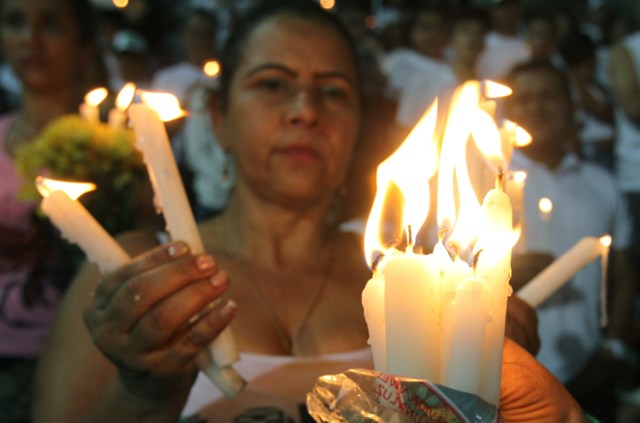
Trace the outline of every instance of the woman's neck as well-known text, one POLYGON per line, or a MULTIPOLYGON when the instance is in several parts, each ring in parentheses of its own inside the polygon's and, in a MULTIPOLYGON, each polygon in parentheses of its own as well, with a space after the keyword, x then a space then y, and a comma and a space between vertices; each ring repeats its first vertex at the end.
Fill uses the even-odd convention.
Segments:
POLYGON ((261 260, 265 266, 284 266, 306 260, 323 253, 331 241, 333 232, 332 227, 325 221, 326 209, 319 207, 308 210, 294 210, 258 200, 239 199, 235 195, 227 210, 218 220, 217 224, 221 226, 216 232, 221 233, 226 238, 219 243, 226 252, 245 259, 250 257, 254 260, 261 260))

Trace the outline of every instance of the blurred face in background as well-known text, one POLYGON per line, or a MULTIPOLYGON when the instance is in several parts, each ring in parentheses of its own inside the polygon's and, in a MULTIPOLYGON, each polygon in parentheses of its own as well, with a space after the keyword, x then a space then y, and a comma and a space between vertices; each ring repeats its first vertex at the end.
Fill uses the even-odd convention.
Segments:
POLYGON ((533 138, 533 142, 522 150, 526 153, 530 152, 537 155, 564 152, 571 141, 575 128, 573 105, 562 79, 555 73, 549 70, 540 69, 520 71, 511 78, 511 86, 513 92, 508 101, 508 112, 511 120, 515 121, 530 133, 533 138))
POLYGON ((4 0, 1 14, 2 24, 2 46, 4 56, 24 86, 35 89, 55 88, 64 85, 73 84, 90 64, 90 49, 81 40, 78 24, 69 1, 65 0, 4 0))
POLYGON ((410 43, 413 48, 423 55, 432 58, 439 59, 443 58, 444 52, 448 42, 448 27, 444 16, 440 13, 428 10, 420 12, 412 26, 410 34, 410 43))
POLYGON ((451 44, 455 57, 468 62, 474 62, 478 57, 484 48, 484 41, 486 30, 486 25, 480 19, 465 19, 458 22, 454 23, 451 34, 451 44))

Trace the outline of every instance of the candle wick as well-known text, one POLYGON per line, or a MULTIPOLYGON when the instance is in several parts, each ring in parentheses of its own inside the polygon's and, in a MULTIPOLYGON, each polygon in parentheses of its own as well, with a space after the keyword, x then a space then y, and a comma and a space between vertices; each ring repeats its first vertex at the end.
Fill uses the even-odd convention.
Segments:
POLYGON ((474 273, 475 273, 478 263, 480 255, 483 251, 483 249, 480 249, 479 251, 475 253, 473 257, 472 266, 474 273))
POLYGON ((414 240, 412 228, 412 225, 408 224, 410 225, 407 225, 407 247, 406 251, 409 252, 413 252, 414 240))
POLYGON ((383 260, 385 258, 385 254, 382 252, 375 252, 378 254, 372 261, 372 271, 376 271, 378 266, 383 260))

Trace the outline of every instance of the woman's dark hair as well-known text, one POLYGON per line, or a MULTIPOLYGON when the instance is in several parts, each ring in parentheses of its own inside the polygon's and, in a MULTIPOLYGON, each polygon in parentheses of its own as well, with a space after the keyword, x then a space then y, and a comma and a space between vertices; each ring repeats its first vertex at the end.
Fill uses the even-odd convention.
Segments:
POLYGON ((89 0, 68 0, 72 10, 74 19, 77 23, 81 42, 87 43, 95 43, 97 36, 97 18, 96 11, 92 4, 89 0))
POLYGON ((358 88, 360 89, 360 67, 355 44, 350 34, 338 17, 324 10, 315 2, 308 0, 268 0, 260 3, 254 8, 238 18, 225 43, 219 58, 221 67, 219 94, 219 99, 222 110, 226 109, 228 105, 230 86, 242 56, 247 41, 255 28, 261 23, 272 17, 280 15, 291 15, 324 24, 334 29, 344 40, 349 50, 356 68, 358 88))

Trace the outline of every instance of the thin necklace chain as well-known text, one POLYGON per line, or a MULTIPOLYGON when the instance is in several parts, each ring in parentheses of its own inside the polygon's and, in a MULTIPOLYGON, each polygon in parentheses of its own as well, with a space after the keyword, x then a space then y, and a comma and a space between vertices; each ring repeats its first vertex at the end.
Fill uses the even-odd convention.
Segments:
MULTIPOLYGON (((271 325, 278 338, 279 343, 285 351, 292 355, 300 355, 303 351, 300 344, 300 340, 306 329, 319 303, 322 298, 332 270, 334 261, 334 250, 330 249, 322 274, 306 309, 299 323, 290 335, 282 319, 276 309, 252 276, 249 267, 244 259, 240 257, 235 253, 227 251, 228 256, 238 264, 241 271, 255 298, 265 314, 266 314, 271 325)), ((218 221, 219 235, 222 239, 226 239, 228 235, 227 225, 218 221)))

